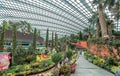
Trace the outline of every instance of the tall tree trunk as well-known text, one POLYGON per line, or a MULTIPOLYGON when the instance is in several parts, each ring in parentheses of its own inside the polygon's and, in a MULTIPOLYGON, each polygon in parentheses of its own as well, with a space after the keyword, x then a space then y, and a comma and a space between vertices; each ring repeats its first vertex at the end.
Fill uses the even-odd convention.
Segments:
POLYGON ((102 34, 102 38, 103 37, 107 35, 107 28, 105 18, 103 10, 102 2, 100 5, 99 3, 99 19, 101 27, 102 34))
POLYGON ((111 39, 112 35, 112 24, 108 25, 108 34, 111 39))
POLYGON ((97 38, 101 37, 99 36, 100 32, 100 24, 101 23, 97 22, 96 27, 96 38, 97 38))

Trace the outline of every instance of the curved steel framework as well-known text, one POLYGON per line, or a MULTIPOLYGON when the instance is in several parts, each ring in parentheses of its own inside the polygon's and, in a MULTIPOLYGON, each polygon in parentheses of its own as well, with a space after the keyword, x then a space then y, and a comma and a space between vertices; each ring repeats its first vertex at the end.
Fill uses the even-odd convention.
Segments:
POLYGON ((75 34, 79 32, 79 31, 83 31, 83 29, 89 26, 88 20, 92 15, 93 11, 97 10, 96 9, 95 7, 92 7, 91 2, 93 0, 0 0, 0 21, 5 20, 24 20, 30 22, 32 25, 32 27, 36 27, 36 28, 41 30, 42 34, 40 34, 44 37, 45 37, 46 29, 49 28, 50 32, 50 36, 52 31, 57 33, 59 37, 61 37, 65 35, 75 34))

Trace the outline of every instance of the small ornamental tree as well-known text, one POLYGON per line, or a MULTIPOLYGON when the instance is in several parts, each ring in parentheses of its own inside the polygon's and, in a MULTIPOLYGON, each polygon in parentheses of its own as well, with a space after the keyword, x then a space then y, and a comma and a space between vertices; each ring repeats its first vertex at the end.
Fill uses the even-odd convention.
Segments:
POLYGON ((37 33, 37 29, 35 27, 34 32, 33 43, 32 44, 34 52, 36 48, 36 43, 37 33))
POLYGON ((54 33, 52 31, 52 50, 54 47, 54 33))
POLYGON ((58 49, 58 36, 56 32, 55 34, 55 47, 57 51, 58 49))
POLYGON ((46 34, 46 46, 45 44, 46 48, 48 48, 48 44, 49 34, 49 29, 47 29, 46 34))
POLYGON ((0 40, 1 38, 0 45, 0 51, 2 52, 4 49, 4 38, 5 32, 5 28, 7 24, 6 20, 5 22, 4 20, 3 22, 2 26, 3 24, 1 36, 0 40))

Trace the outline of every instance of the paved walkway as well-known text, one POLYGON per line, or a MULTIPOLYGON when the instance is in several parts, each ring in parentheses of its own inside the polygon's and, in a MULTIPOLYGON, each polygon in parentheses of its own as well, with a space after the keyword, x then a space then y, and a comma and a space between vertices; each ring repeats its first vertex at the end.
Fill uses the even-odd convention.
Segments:
POLYGON ((111 73, 105 70, 100 68, 101 67, 96 67, 98 66, 94 65, 86 60, 83 56, 80 56, 76 63, 77 63, 77 65, 75 73, 74 73, 70 76, 116 76, 111 73))

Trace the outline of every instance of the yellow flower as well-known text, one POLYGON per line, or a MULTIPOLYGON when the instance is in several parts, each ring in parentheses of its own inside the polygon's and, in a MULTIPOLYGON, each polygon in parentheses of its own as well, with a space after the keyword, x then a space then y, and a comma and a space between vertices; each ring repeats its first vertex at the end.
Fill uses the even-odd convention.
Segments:
POLYGON ((7 76, 12 76, 12 73, 7 73, 7 76))
POLYGON ((7 76, 15 76, 15 73, 7 73, 7 76))
POLYGON ((120 69, 120 66, 112 66, 111 70, 114 72, 115 71, 119 69, 120 69))
POLYGON ((106 61, 104 59, 100 59, 100 61, 104 63, 106 61))
POLYGON ((30 65, 25 65, 25 70, 29 70, 30 69, 30 65))

